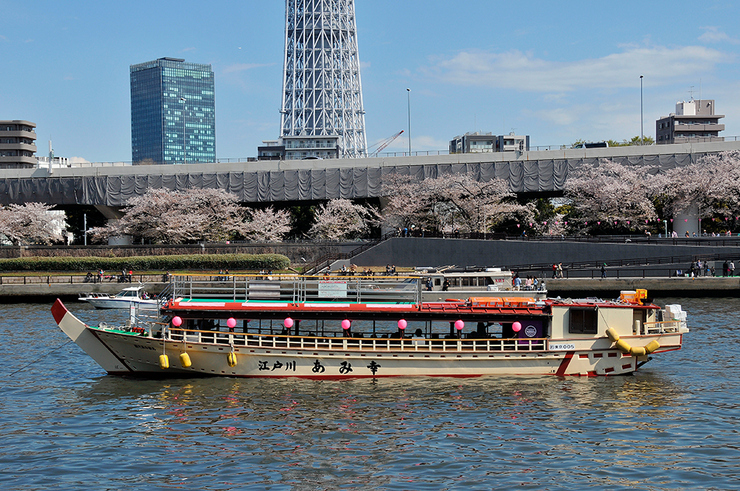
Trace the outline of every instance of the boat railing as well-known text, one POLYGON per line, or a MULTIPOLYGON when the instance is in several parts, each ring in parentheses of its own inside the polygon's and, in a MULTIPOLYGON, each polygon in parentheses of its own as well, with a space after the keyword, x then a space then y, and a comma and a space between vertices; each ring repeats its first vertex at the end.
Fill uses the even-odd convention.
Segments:
POLYGON ((325 301, 352 302, 352 303, 385 302, 421 303, 422 284, 420 278, 396 276, 383 277, 367 276, 313 276, 291 275, 223 275, 216 276, 206 275, 173 275, 171 281, 171 298, 237 302, 255 300, 298 302, 325 301))
POLYGON ((651 335, 682 332, 683 323, 679 320, 673 320, 669 321, 649 322, 643 323, 643 332, 640 334, 651 335))
POLYGON ((317 350, 327 351, 346 350, 365 352, 392 351, 470 352, 527 351, 545 351, 547 344, 547 339, 506 339, 494 338, 470 339, 386 338, 361 338, 339 337, 297 336, 278 334, 258 334, 216 331, 200 331, 169 328, 168 340, 175 342, 211 344, 227 346, 237 348, 243 347, 273 349, 317 350))

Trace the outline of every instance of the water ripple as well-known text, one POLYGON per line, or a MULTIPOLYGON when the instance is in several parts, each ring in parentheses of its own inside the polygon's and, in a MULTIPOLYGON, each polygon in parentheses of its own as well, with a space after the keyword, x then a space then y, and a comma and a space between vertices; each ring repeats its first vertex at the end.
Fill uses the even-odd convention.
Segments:
MULTIPOLYGON (((728 312, 739 311, 739 300, 667 299, 666 303, 682 303, 690 313, 692 328, 684 350, 658 356, 635 376, 595 379, 535 377, 329 381, 204 379, 182 380, 136 380, 107 376, 56 329, 45 305, 17 305, 0 307, 0 369, 5 376, 0 399, 0 481, 5 489, 165 489, 184 488, 216 490, 257 489, 486 489, 516 486, 524 489, 633 488, 662 490, 692 488, 736 489, 740 472, 740 440, 736 426, 740 391, 736 379, 725 376, 740 364, 733 348, 739 340, 732 316, 716 311, 719 304, 728 312)), ((91 322, 101 313, 82 310, 91 322)))

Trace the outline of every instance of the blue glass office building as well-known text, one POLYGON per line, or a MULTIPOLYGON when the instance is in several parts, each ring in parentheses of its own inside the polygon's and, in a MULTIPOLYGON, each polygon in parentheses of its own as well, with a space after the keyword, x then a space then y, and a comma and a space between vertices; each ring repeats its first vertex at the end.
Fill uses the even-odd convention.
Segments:
POLYGON ((170 164, 212 162, 216 161, 215 140, 215 96, 214 77, 211 65, 187 63, 182 59, 172 58, 162 58, 149 62, 130 66, 132 157, 133 163, 170 164))

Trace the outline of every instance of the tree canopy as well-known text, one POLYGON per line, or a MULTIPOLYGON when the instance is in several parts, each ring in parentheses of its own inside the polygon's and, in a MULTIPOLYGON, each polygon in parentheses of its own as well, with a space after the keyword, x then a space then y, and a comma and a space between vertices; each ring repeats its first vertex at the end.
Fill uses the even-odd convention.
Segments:
POLYGON ((54 206, 39 203, 31 202, 20 205, 12 204, 5 208, 0 208, 0 234, 14 245, 29 244, 44 244, 48 245, 54 242, 59 242, 64 239, 61 233, 63 220, 49 212, 54 206))

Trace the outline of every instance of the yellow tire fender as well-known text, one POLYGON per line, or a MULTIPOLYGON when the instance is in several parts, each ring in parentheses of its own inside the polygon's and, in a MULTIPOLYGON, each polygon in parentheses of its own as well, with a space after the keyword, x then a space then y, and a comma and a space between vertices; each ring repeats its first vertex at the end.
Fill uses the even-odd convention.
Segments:
POLYGON ((646 355, 646 349, 643 347, 632 347, 630 351, 630 352, 633 356, 637 356, 637 357, 646 355))
POLYGON ((179 357, 181 365, 185 368, 188 368, 193 365, 189 356, 188 353, 184 352, 186 353, 181 353, 179 357))
POLYGON ((616 347, 621 351, 624 353, 630 353, 632 348, 631 347, 627 342, 621 339, 616 342, 616 347))
POLYGON ((605 333, 609 339, 613 342, 615 342, 619 341, 620 337, 617 333, 615 329, 611 328, 608 328, 605 333))
POLYGON ((657 340, 653 340, 645 346, 645 350, 647 354, 653 353, 654 352, 661 347, 657 340))

